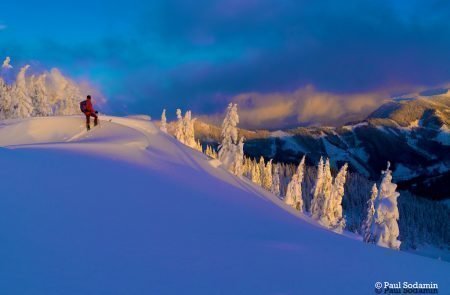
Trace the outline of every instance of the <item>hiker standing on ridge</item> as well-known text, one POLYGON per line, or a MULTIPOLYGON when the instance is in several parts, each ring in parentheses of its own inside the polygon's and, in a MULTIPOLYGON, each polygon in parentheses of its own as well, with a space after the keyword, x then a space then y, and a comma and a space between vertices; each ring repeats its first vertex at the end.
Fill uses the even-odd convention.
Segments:
POLYGON ((80 108, 83 113, 85 114, 86 118, 86 125, 88 132, 90 129, 90 118, 91 116, 94 117, 94 126, 97 126, 98 122, 98 118, 97 114, 98 112, 94 110, 91 100, 91 96, 89 95, 88 95, 86 100, 81 102, 80 104, 80 108))

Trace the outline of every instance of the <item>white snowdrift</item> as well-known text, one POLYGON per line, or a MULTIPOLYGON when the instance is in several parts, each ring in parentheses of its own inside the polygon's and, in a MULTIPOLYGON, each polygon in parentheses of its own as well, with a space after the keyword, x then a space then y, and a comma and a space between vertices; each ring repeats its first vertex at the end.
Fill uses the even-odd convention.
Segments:
POLYGON ((101 125, 88 133, 84 131, 83 117, 38 118, 16 121, 0 122, 0 183, 3 189, 0 195, 0 289, 3 294, 373 294, 376 281, 439 283, 439 293, 446 294, 450 289, 448 263, 365 244, 320 228, 305 219, 286 212, 288 208, 248 182, 234 177, 201 154, 182 145, 166 134, 161 133, 149 120, 101 116, 101 125))

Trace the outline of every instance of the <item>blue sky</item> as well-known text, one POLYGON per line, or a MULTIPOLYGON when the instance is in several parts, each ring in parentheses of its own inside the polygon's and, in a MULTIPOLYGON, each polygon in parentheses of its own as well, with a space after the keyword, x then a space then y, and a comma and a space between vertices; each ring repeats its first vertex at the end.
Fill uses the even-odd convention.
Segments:
POLYGON ((118 114, 139 113, 159 115, 164 106, 171 115, 176 107, 191 108, 195 114, 215 114, 221 112, 229 101, 238 101, 242 111, 244 124, 254 127, 277 127, 311 122, 336 123, 370 111, 391 95, 423 89, 447 86, 450 79, 450 6, 447 1, 368 1, 230 0, 226 1, 208 0, 187 1, 183 0, 149 1, 134 0, 98 1, 1 1, 0 6, 0 56, 10 55, 15 65, 30 63, 35 70, 58 67, 66 74, 77 79, 88 80, 102 91, 107 98, 112 111, 118 114), (324 110, 330 110, 316 116, 313 108, 305 115, 310 105, 325 105, 324 110), (269 113, 267 106, 278 111, 269 113))

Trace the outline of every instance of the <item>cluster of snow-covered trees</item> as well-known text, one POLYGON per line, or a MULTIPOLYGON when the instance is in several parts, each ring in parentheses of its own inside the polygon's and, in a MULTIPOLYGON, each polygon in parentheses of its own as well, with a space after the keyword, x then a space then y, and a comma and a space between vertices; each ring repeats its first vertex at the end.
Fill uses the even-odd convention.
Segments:
MULTIPOLYGON (((27 75, 30 66, 26 65, 20 69, 14 81, 9 82, 0 77, 0 119, 23 118, 38 116, 65 115, 70 115, 79 113, 79 103, 82 99, 80 88, 76 83, 63 76, 56 68, 48 72, 37 75, 27 75)), ((2 75, 7 76, 12 70, 9 57, 3 62, 2 69, 2 75)))
MULTIPOLYGON (((244 138, 239 136, 238 128, 239 118, 236 104, 230 104, 227 109, 221 132, 222 140, 217 151, 208 144, 203 152, 209 157, 220 160, 225 168, 235 175, 245 177, 281 199, 289 206, 314 218, 322 225, 339 233, 345 229, 361 235, 365 242, 395 249, 401 247, 413 248, 423 243, 432 241, 436 245, 448 245, 450 241, 450 222, 448 222, 448 211, 430 201, 412 196, 407 196, 407 192, 401 192, 405 197, 400 199, 397 206, 398 191, 396 193, 396 186, 392 181, 392 173, 389 168, 382 172, 381 182, 378 186, 359 174, 348 171, 348 165, 344 163, 339 170, 334 170, 329 159, 320 159, 316 167, 306 165, 304 155, 297 165, 267 161, 262 157, 258 160, 244 156, 244 138), (447 220, 444 225, 433 222, 435 216, 439 216, 439 220, 447 220), (399 211, 402 217, 399 221, 399 211)), ((182 142, 197 143, 192 147, 202 151, 199 141, 195 141, 192 129, 194 120, 189 112, 182 118, 181 111, 177 111, 178 118, 173 133, 182 142)), ((161 130, 167 132, 167 122, 164 111, 161 120, 161 130)))
MULTIPOLYGON (((301 160, 299 164, 294 171, 286 171, 289 166, 278 163, 274 164, 272 160, 266 162, 262 156, 259 161, 245 157, 243 149, 244 143, 243 136, 239 140, 237 125, 239 121, 236 104, 229 103, 223 123, 221 134, 222 140, 218 152, 218 158, 226 169, 238 176, 243 176, 280 198, 288 205, 301 212, 305 211, 303 192, 305 169, 305 155, 301 160), (284 188, 282 183, 288 184, 284 188)), ((342 232, 346 225, 346 219, 343 213, 342 201, 344 197, 348 166, 345 162, 335 177, 331 174, 330 160, 320 158, 315 179, 314 186, 311 190, 311 200, 308 213, 321 224, 326 227, 338 232, 342 232)), ((389 168, 383 172, 384 176, 380 186, 380 190, 374 198, 374 209, 368 210, 368 214, 363 231, 365 235, 369 235, 370 239, 364 238, 364 241, 399 250, 400 241, 398 241, 399 231, 397 222, 399 217, 396 200, 399 194, 395 191, 397 186, 391 182, 392 176, 389 168)))
MULTIPOLYGON (((177 120, 174 133, 175 138, 182 143, 192 148, 202 152, 202 147, 199 140, 195 140, 195 132, 194 125, 196 118, 192 118, 192 114, 190 110, 186 111, 184 118, 180 109, 177 109, 176 112, 177 120)), ((163 132, 167 133, 167 125, 166 110, 164 109, 161 116, 161 124, 160 128, 163 132)))

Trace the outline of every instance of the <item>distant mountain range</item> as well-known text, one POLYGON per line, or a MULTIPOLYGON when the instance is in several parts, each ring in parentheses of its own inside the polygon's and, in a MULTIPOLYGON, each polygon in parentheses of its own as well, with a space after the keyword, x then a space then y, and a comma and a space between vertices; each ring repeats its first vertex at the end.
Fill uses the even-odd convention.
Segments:
MULTIPOLYGON (((275 161, 297 163, 302 156, 306 153, 309 165, 315 165, 321 156, 329 157, 332 163, 336 167, 348 162, 352 170, 360 173, 373 180, 378 180, 380 176, 380 171, 386 167, 386 162, 391 161, 394 171, 394 179, 399 185, 401 189, 407 189, 418 195, 434 199, 445 199, 450 198, 450 136, 450 91, 431 91, 413 95, 398 97, 378 108, 364 120, 347 124, 340 127, 300 127, 293 129, 274 131, 261 130, 253 131, 240 129, 240 134, 246 137, 245 152, 250 157, 260 157, 271 158, 275 161)), ((208 143, 216 146, 220 139, 220 127, 197 121, 195 125, 196 135, 203 143, 208 143)))

